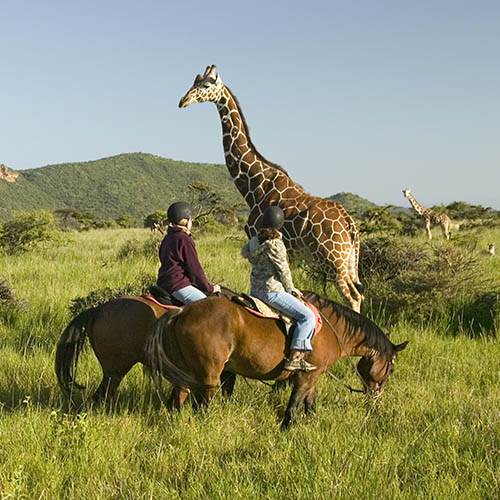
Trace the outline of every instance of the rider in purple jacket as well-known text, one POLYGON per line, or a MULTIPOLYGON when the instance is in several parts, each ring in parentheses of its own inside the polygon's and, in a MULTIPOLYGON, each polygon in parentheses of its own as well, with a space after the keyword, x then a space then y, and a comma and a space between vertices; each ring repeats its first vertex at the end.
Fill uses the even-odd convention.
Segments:
POLYGON ((158 275, 157 285, 167 291, 182 303, 188 303, 205 298, 207 294, 220 292, 220 286, 209 283, 199 261, 194 242, 190 232, 193 220, 191 206, 184 202, 175 202, 168 208, 167 217, 170 223, 167 233, 160 246, 159 255, 161 264, 158 275))

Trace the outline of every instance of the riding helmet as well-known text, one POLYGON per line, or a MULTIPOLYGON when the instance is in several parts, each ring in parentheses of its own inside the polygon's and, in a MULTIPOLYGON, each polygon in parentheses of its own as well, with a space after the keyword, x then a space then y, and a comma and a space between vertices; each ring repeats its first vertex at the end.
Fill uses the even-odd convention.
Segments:
POLYGON ((170 205, 167 211, 167 217, 169 222, 174 224, 178 224, 182 219, 188 219, 192 217, 192 208, 190 204, 186 202, 176 202, 170 205))
POLYGON ((278 206, 270 206, 265 209, 263 214, 261 223, 260 228, 269 228, 279 230, 283 226, 284 220, 284 213, 282 209, 278 206))

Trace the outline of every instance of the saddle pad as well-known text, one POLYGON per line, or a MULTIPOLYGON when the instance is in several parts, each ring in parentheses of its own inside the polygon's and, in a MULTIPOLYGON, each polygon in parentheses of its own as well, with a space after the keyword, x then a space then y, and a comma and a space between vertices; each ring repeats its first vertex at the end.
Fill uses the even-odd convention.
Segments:
MULTIPOLYGON (((286 323, 290 325, 294 322, 294 319, 278 311, 265 303, 261 300, 253 296, 250 296, 255 303, 258 309, 258 311, 249 307, 244 306, 248 311, 257 316, 265 318, 276 319, 282 319, 286 323)), ((315 317, 315 329, 314 333, 316 333, 322 328, 323 322, 318 310, 315 306, 309 303, 304 301, 304 303, 313 313, 315 317)))
POLYGON ((151 295, 147 294, 142 294, 141 297, 152 302, 161 307, 165 309, 180 309, 180 307, 178 306, 164 304, 160 302, 155 298, 151 295))

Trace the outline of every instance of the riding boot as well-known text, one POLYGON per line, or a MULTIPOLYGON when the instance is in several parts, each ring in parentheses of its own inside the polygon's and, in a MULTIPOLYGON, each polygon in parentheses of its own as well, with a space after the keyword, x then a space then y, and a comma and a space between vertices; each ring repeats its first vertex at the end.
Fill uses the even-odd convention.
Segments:
POLYGON ((290 358, 285 358, 284 370, 291 371, 298 371, 298 370, 307 372, 312 371, 318 368, 304 359, 304 351, 297 351, 293 350, 290 354, 290 358))

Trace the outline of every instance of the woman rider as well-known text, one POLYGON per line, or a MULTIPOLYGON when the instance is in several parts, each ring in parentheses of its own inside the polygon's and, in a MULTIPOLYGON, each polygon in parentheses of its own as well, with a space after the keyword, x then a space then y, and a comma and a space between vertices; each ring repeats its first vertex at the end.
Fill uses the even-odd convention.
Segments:
POLYGON ((165 290, 179 301, 185 304, 206 298, 207 294, 221 292, 220 286, 210 284, 199 261, 194 242, 191 233, 193 221, 192 208, 187 202, 177 202, 170 205, 167 212, 167 218, 169 222, 168 231, 159 248, 160 267, 157 280, 157 285, 165 290))
POLYGON ((251 295, 256 297, 276 309, 295 319, 296 323, 293 333, 289 358, 285 358, 284 369, 290 371, 311 371, 317 368, 304 359, 304 353, 313 349, 310 340, 314 332, 315 324, 315 318, 313 312, 300 300, 302 293, 294 287, 288 263, 286 250, 280 231, 284 221, 284 214, 281 208, 277 206, 270 206, 264 211, 258 234, 252 238, 242 249, 242 256, 248 259, 252 265, 251 280, 251 295))

